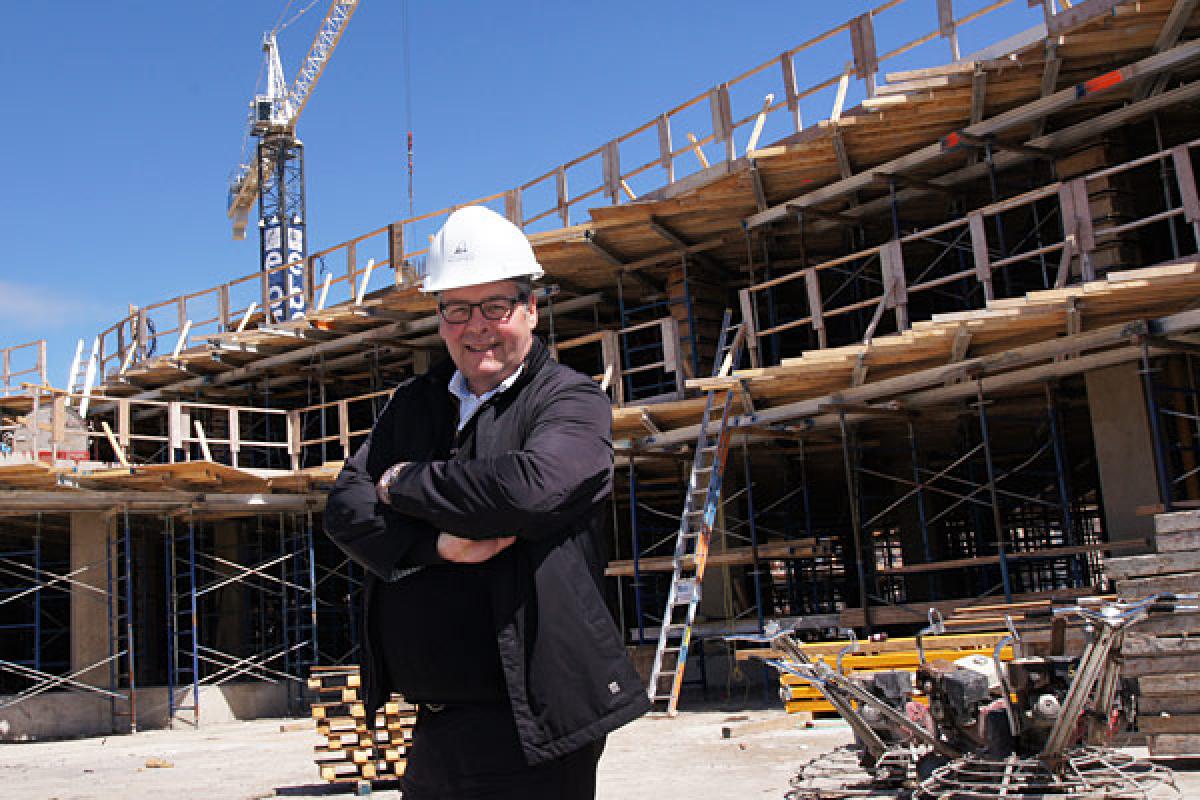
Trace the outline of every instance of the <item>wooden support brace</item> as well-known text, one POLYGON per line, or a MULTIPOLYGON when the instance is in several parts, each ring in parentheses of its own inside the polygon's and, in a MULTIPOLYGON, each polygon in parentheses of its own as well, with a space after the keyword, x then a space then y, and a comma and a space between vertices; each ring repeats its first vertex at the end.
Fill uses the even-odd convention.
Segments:
POLYGON ((960 322, 955 332, 951 347, 951 354, 949 363, 958 363, 965 359, 969 350, 970 344, 973 336, 966 322, 960 322))
POLYGON ((168 407, 168 463, 176 463, 176 452, 182 450, 184 446, 184 435, 182 425, 180 402, 169 402, 168 407))
POLYGON ((975 270, 977 278, 984 287, 985 297, 988 302, 994 299, 989 251, 985 223, 982 214, 973 212, 968 215, 969 227, 975 264, 975 270))
POLYGON ((219 328, 221 332, 228 331, 231 323, 230 314, 230 305, 229 288, 228 284, 222 284, 217 291, 218 316, 219 328))
POLYGON ((361 305, 365 296, 370 278, 375 265, 375 259, 369 259, 366 267, 363 272, 362 279, 355 297, 355 305, 361 305))
POLYGON ((621 177, 619 144, 615 139, 606 144, 602 150, 602 171, 606 194, 609 196, 610 202, 614 205, 618 204, 621 192, 621 177))
POLYGON ((292 471, 299 469, 301 448, 301 433, 302 429, 299 410, 288 410, 286 418, 287 442, 287 449, 292 471))
POLYGON ((624 405, 624 388, 620 362, 620 351, 618 335, 615 331, 603 331, 601 341, 601 355, 604 366, 604 373, 607 384, 601 383, 606 391, 610 385, 613 389, 613 401, 618 406, 624 405))
POLYGON ((132 468, 130 463, 122 447, 118 442, 106 420, 101 420, 101 427, 119 463, 126 468, 132 468))
POLYGON ((520 187, 505 192, 505 217, 516 226, 523 228, 524 224, 522 195, 524 195, 520 187))
POLYGON ((851 22, 850 31, 855 75, 866 82, 867 92, 867 97, 875 97, 875 75, 878 70, 878 63, 875 32, 872 14, 867 13, 859 16, 851 22))
POLYGON ((755 149, 761 136, 767 115, 774 100, 774 94, 768 93, 765 97, 762 108, 756 118, 754 126, 746 148, 746 154, 748 155, 755 149))
POLYGON ((193 422, 202 456, 202 460, 209 462, 213 461, 211 452, 204 430, 202 423, 199 419, 195 419, 193 422))
POLYGON ((671 136, 670 119, 665 113, 659 115, 656 123, 658 138, 660 162, 667 175, 667 183, 672 184, 675 180, 673 160, 673 150, 671 136))
POLYGON ((733 137, 733 124, 731 106, 728 85, 723 83, 710 91, 709 96, 714 136, 716 140, 724 143, 726 160, 731 162, 737 159, 733 137))
POLYGON ((562 222, 563 227, 569 227, 569 197, 566 170, 562 165, 556 171, 556 196, 557 204, 556 208, 562 222))
POLYGON ((327 273, 319 296, 316 305, 316 311, 322 311, 325 307, 332 279, 332 273, 327 273))
POLYGON ((799 92, 795 72, 793 58, 791 52, 785 52, 780 57, 780 63, 787 102, 787 107, 793 119, 793 125, 796 132, 803 130, 803 122, 802 115, 799 105, 799 92))
POLYGON ((746 341, 752 368, 758 368, 761 364, 759 349, 760 345, 757 330, 756 309, 749 289, 742 288, 738 293, 741 316, 746 332, 746 341))
POLYGON ((761 212, 769 206, 767 199, 761 175, 755 159, 750 158, 749 163, 750 168, 749 171, 755 197, 756 209, 761 212))
POLYGON ((228 410, 228 443, 231 459, 230 466, 234 467, 238 467, 239 456, 240 452, 240 410, 236 407, 230 407, 228 410))
POLYGON ((953 0, 937 0, 937 8, 939 24, 939 35, 948 40, 950 45, 952 61, 958 61, 961 56, 953 5, 953 0))
POLYGON ((408 285, 406 279, 404 269, 406 265, 405 256, 404 222, 388 224, 388 261, 393 270, 395 285, 404 286, 408 285))
POLYGON ((881 263, 886 291, 890 295, 889 306, 895 309, 898 332, 907 330, 910 326, 907 302, 907 281, 905 273, 902 244, 900 240, 893 240, 885 244, 881 252, 881 263))
POLYGON ((1194 225, 1200 221, 1200 196, 1198 196, 1197 185, 1191 157, 1190 147, 1186 145, 1181 145, 1172 149, 1171 153, 1175 176, 1177 181, 1186 221, 1194 225))
POLYGON ((244 331, 250 319, 257 308, 258 304, 257 301, 252 301, 244 313, 236 329, 237 334, 244 331))
POLYGON ((688 132, 687 137, 692 150, 703 169, 709 168, 710 164, 695 134, 688 132))
POLYGON ((681 398, 685 388, 686 376, 684 370, 685 359, 681 356, 679 322, 673 317, 665 317, 660 324, 660 331, 663 347, 663 371, 674 375, 677 392, 681 398))
POLYGON ((343 452, 344 458, 349 459, 351 455, 350 428, 348 405, 348 400, 339 400, 336 405, 338 417, 338 430, 339 444, 343 452))
POLYGON ((831 134, 831 138, 840 174, 843 180, 852 176, 854 172, 840 127, 835 126, 831 134))
POLYGON ((840 120, 844 106, 848 90, 851 73, 848 68, 842 75, 839 81, 832 110, 829 117, 830 121, 835 123, 840 120))
POLYGON ((804 272, 804 279, 807 296, 809 303, 809 313, 813 329, 817 331, 819 347, 823 349, 828 345, 823 316, 823 302, 819 282, 819 276, 815 268, 806 268, 804 272))
POLYGON ((179 334, 174 348, 172 352, 172 358, 178 358, 182 350, 186 348, 187 344, 187 340, 192 326, 192 321, 189 319, 184 322, 179 334))
POLYGON ((1060 257, 1059 265, 1055 281, 1055 288, 1060 289, 1066 286, 1070 276, 1070 267, 1077 250, 1077 237, 1072 233, 1065 237, 1060 257))
POLYGON ((983 120, 986 108, 987 74, 982 68, 977 68, 972 77, 972 85, 971 104, 969 120, 972 125, 979 123, 983 120))

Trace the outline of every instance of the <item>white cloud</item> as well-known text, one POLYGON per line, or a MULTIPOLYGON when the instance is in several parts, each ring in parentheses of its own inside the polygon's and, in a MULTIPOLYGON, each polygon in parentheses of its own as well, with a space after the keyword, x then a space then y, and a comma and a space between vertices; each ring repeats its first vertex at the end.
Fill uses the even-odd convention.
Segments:
POLYGON ((55 329, 96 319, 98 310, 96 305, 68 291, 41 286, 15 283, 10 281, 0 280, 0 318, 8 328, 55 329))

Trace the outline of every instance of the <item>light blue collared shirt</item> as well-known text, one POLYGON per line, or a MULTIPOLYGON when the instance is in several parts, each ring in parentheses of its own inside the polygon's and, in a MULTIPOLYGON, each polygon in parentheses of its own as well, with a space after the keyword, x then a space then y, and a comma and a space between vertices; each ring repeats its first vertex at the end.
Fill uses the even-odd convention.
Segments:
POLYGON ((459 417, 457 429, 461 431, 484 403, 494 396, 510 388, 516 381, 522 373, 524 364, 521 364, 515 372, 493 389, 481 395, 476 395, 472 393, 468 386, 464 375, 460 371, 456 370, 448 385, 448 389, 459 401, 459 417))

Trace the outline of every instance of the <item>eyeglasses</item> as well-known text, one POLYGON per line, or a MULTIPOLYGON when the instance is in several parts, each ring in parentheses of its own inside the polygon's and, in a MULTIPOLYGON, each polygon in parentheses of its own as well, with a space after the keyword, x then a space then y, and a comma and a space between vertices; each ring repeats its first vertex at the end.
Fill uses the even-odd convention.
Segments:
POLYGON ((444 321, 450 324, 465 324, 470 320, 473 308, 478 308, 483 318, 490 321, 507 321, 511 316, 517 305, 528 301, 528 295, 519 295, 515 297, 492 297, 476 303, 458 302, 439 302, 438 307, 439 313, 444 321))

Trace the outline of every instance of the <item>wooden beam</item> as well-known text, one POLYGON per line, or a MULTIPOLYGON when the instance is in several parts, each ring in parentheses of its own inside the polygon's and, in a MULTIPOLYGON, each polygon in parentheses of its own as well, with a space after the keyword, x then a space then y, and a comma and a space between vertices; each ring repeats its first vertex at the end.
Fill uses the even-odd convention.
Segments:
POLYGON ((848 155, 843 135, 840 127, 834 126, 831 136, 832 142, 840 174, 843 179, 847 179, 853 175, 854 171, 848 155))
MULTIPOLYGON (((1083 91, 1073 85, 1047 97, 994 116, 969 127, 965 132, 975 136, 986 136, 1010 130, 1073 107, 1082 99, 1103 90, 1083 91)), ((744 222, 749 228, 760 227, 788 216, 792 212, 789 206, 797 204, 807 207, 822 204, 864 188, 874 180, 873 175, 866 171, 776 205, 764 211, 747 217, 744 222)), ((1154 55, 1129 65, 1115 72, 1120 78, 1114 85, 1171 70, 1200 58, 1200 41, 1192 41, 1180 45, 1167 52, 1154 55)), ((876 171, 902 173, 944 157, 944 145, 940 142, 924 147, 879 166, 876 171)))
POLYGON ((987 72, 978 66, 972 77, 972 84, 971 103, 969 120, 971 125, 981 122, 984 118, 986 104, 987 72))
MULTIPOLYGON (((1200 0, 1176 0, 1152 48, 1152 52, 1159 53, 1174 47, 1178 42, 1184 30, 1190 21, 1194 12, 1200 4, 1200 0)), ((1170 73, 1164 73, 1156 77, 1140 82, 1135 93, 1135 99, 1140 99, 1159 94, 1165 89, 1170 79, 1170 73)))

